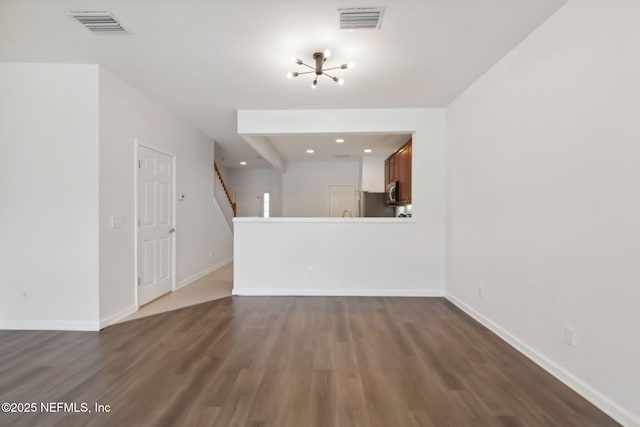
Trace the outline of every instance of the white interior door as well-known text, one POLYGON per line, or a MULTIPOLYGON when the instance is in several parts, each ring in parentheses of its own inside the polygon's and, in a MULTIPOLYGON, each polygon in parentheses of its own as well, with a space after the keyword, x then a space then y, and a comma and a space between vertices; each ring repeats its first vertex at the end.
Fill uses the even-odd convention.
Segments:
POLYGON ((352 185, 330 185, 329 188, 330 213, 330 217, 351 217, 356 216, 356 187, 352 185))
POLYGON ((174 166, 173 157, 138 144, 137 208, 138 218, 137 249, 138 291, 138 305, 144 304, 172 290, 174 282, 174 236, 174 166))

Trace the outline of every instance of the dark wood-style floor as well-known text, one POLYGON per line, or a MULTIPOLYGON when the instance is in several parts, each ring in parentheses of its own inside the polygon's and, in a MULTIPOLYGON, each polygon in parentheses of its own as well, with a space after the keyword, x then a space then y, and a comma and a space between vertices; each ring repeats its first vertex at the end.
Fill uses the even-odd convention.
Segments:
POLYGON ((70 332, 0 332, 0 402, 87 402, 92 409, 94 402, 111 405, 110 414, 0 414, 0 425, 113 426, 305 426, 611 426, 615 422, 442 298, 278 297, 232 297, 113 326, 98 333, 70 332))

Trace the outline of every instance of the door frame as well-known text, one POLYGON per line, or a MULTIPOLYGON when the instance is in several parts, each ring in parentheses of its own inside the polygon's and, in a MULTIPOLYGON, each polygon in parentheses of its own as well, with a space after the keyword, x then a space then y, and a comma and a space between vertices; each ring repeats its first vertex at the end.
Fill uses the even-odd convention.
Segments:
POLYGON ((177 202, 176 198, 177 190, 177 156, 176 154, 147 143, 137 138, 134 138, 134 160, 133 164, 134 172, 134 225, 135 229, 134 246, 134 273, 133 282, 134 286, 135 306, 139 309, 138 292, 138 284, 139 270, 138 261, 139 220, 138 205, 138 180, 139 148, 142 147, 159 153, 171 157, 173 172, 171 197, 173 201, 173 206, 172 210, 173 222, 172 227, 177 230, 174 232, 172 244, 172 283, 171 292, 176 291, 176 265, 177 253, 176 236, 179 232, 176 227, 177 219, 177 202))

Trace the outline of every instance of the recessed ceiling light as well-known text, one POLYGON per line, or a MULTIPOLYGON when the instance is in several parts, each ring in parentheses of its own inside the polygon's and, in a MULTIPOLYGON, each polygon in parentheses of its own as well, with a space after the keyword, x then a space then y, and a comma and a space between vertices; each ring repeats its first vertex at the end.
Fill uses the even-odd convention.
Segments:
POLYGON ((247 162, 243 161, 239 163, 241 164, 239 165, 247 165, 247 162))
POLYGON ((364 149, 364 152, 367 153, 371 153, 372 151, 372 149, 364 149))
POLYGON ((312 149, 308 149, 307 148, 306 153, 311 154, 315 153, 314 152, 314 150, 312 149))
POLYGON ((339 138, 334 141, 337 143, 343 143, 344 141, 344 139, 340 138, 339 138))

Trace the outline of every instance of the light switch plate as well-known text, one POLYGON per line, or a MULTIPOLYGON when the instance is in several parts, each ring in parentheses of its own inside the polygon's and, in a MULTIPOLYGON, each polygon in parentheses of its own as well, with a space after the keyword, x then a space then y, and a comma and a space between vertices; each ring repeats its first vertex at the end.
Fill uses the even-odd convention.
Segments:
POLYGON ((112 216, 111 219, 111 224, 112 228, 120 228, 124 227, 125 222, 125 218, 120 216, 112 216))
POLYGON ((576 346, 576 339, 575 330, 569 326, 565 326, 563 332, 563 339, 565 343, 571 346, 576 346))

